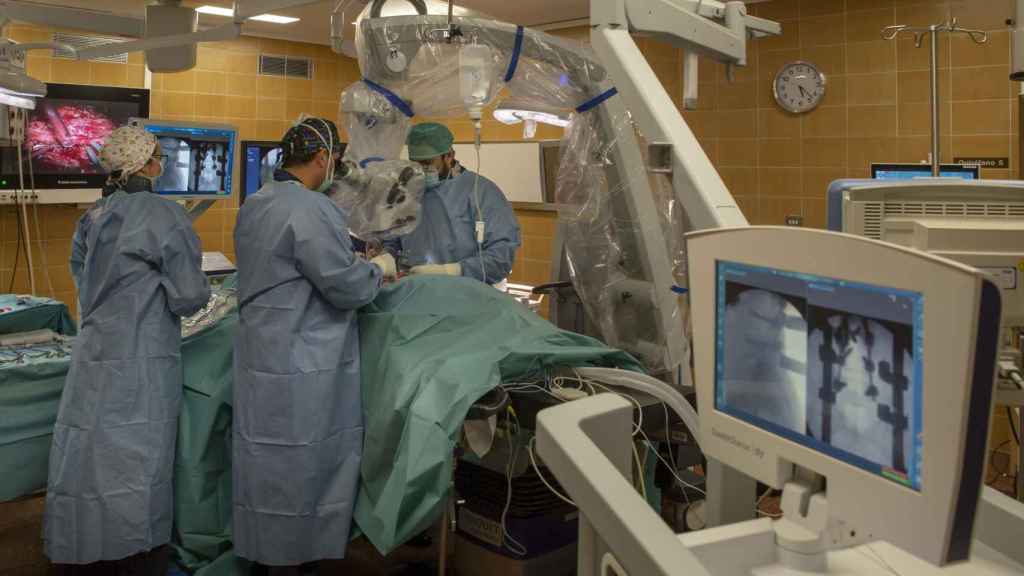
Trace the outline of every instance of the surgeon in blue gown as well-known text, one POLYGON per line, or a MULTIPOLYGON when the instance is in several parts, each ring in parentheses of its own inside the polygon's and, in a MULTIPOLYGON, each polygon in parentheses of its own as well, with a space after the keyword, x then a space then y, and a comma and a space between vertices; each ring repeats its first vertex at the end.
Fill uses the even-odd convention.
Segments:
POLYGON ((240 318, 235 358, 233 441, 233 533, 236 554, 266 567, 270 574, 298 574, 302 564, 345 557, 360 468, 363 430, 361 406, 357 309, 371 302, 381 289, 384 278, 396 275, 394 257, 386 253, 368 262, 354 255, 343 212, 325 195, 341 148, 335 123, 319 118, 307 118, 291 128, 282 141, 285 156, 280 173, 241 206, 235 231, 240 318))
POLYGON ((152 182, 162 171, 162 155, 155 137, 139 127, 124 127, 112 132, 100 153, 101 163, 111 174, 103 197, 80 218, 72 243, 71 270, 79 292, 81 330, 74 344, 71 365, 61 400, 51 448, 44 522, 45 551, 59 574, 167 574, 172 523, 173 471, 177 423, 183 387, 180 354, 180 318, 200 311, 211 295, 201 267, 201 245, 184 210, 177 204, 152 193, 152 182))
POLYGON ((413 127, 407 139, 410 159, 424 166, 427 176, 427 188, 423 196, 420 224, 413 232, 401 238, 402 259, 412 274, 436 274, 471 277, 492 285, 502 283, 511 273, 517 250, 521 244, 520 229, 512 207, 500 189, 489 179, 462 168, 455 159, 452 133, 443 124, 425 123, 413 127))

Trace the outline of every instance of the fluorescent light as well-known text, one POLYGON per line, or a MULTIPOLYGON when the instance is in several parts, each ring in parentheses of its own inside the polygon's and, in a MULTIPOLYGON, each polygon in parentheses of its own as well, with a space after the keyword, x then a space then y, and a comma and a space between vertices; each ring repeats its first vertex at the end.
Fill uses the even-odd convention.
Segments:
POLYGON ((259 21, 280 24, 290 24, 298 21, 301 19, 294 17, 290 17, 271 14, 263 14, 249 18, 249 20, 259 21))
MULTIPOLYGON (((271 14, 263 14, 249 18, 249 20, 259 21, 280 24, 290 24, 299 21, 299 18, 283 16, 271 14)), ((234 13, 233 9, 224 7, 204 5, 194 9, 200 13, 228 17, 233 17, 234 13)))
POLYGON ((233 9, 229 8, 208 5, 204 5, 194 9, 199 13, 215 15, 227 17, 233 17, 234 13, 233 9))

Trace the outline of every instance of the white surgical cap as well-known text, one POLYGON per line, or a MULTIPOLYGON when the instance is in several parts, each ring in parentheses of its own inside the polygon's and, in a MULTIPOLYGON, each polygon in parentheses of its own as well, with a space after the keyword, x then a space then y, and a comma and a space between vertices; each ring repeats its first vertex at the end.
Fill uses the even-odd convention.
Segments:
POLYGON ((142 169, 153 155, 157 144, 156 136, 142 128, 134 126, 124 126, 113 131, 106 140, 100 154, 100 162, 103 168, 109 172, 121 171, 124 176, 132 175, 142 169))

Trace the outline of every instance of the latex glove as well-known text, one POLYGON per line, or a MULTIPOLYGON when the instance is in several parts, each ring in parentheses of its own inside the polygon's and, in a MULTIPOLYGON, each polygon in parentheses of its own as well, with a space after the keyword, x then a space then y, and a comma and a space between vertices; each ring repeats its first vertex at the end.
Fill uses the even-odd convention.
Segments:
POLYGON ((385 252, 369 260, 372 263, 378 265, 381 269, 385 278, 389 279, 393 279, 397 277, 397 268, 396 263, 393 257, 390 253, 385 252))
POLYGON ((439 275, 462 276, 462 269, 460 263, 449 263, 439 265, 429 264, 412 267, 410 271, 411 275, 439 275))

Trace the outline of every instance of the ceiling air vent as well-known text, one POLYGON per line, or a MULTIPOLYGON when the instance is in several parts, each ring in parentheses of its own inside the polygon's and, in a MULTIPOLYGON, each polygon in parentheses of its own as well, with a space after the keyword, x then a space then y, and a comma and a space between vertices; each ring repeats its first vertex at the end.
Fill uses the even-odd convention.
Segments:
POLYGON ((313 66, 311 60, 307 58, 278 56, 261 54, 259 64, 259 75, 277 76, 306 79, 312 79, 313 66))
MULTIPOLYGON (((115 42, 126 42, 124 38, 100 36, 94 35, 72 33, 56 32, 52 38, 55 43, 67 44, 77 49, 88 48, 115 42)), ((121 54, 112 56, 92 59, 91 61, 126 64, 128 60, 128 54, 121 54)), ((70 51, 59 49, 55 49, 53 54, 55 58, 68 59, 75 59, 75 57, 70 51)))

